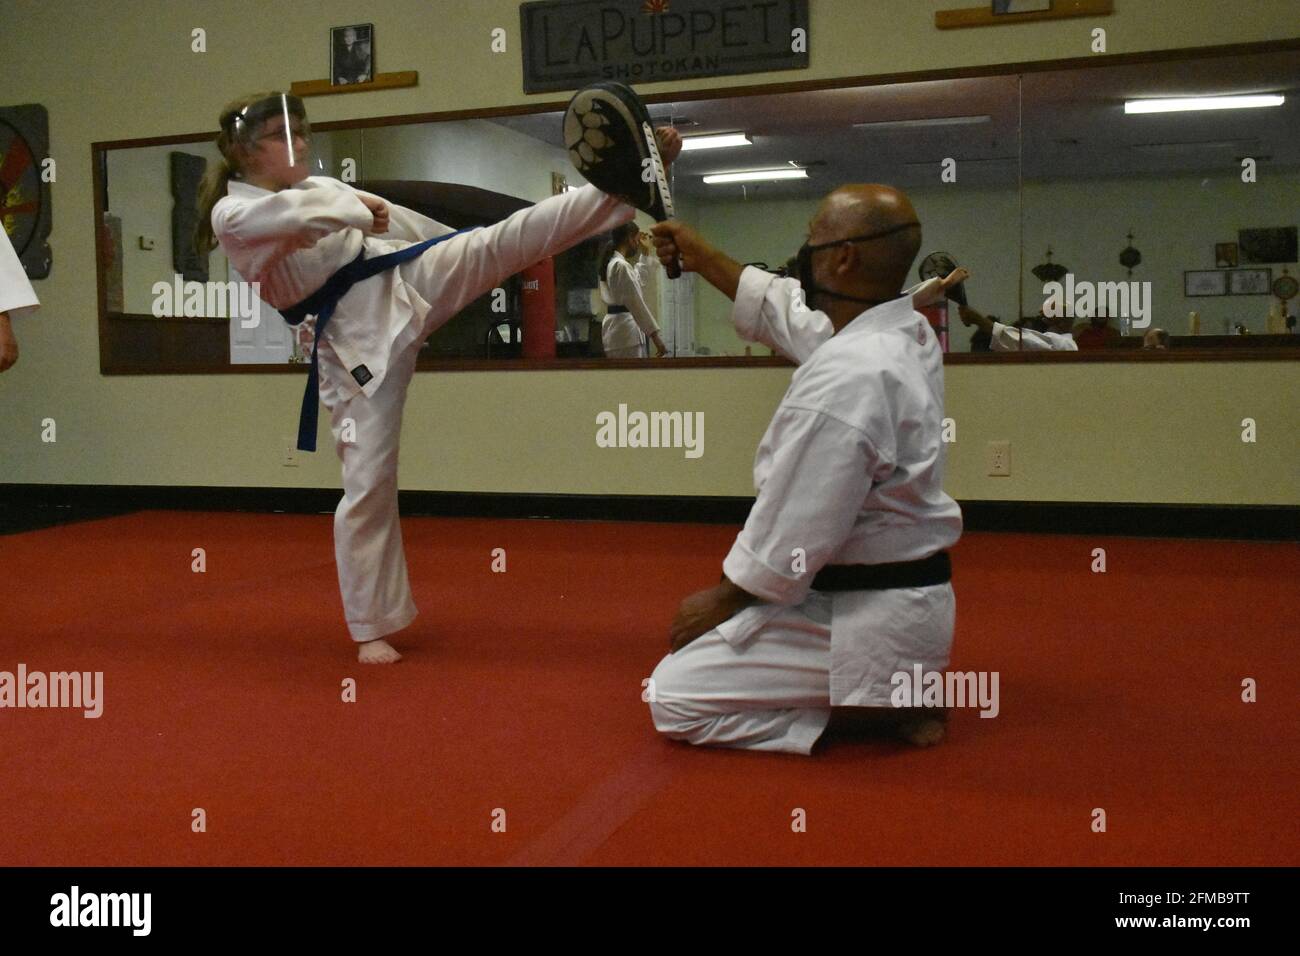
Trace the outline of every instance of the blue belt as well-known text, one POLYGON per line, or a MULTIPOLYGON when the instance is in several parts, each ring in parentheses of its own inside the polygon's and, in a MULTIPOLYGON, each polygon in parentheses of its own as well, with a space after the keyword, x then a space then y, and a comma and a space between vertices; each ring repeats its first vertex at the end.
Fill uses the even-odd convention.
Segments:
MULTIPOLYGON (((430 247, 471 230, 465 229, 414 244, 397 251, 366 259, 364 247, 352 261, 335 272, 315 293, 294 306, 278 310, 289 325, 296 326, 311 314, 317 316, 310 368, 300 414, 297 449, 314 453, 316 449, 319 397, 318 345, 323 331, 341 298, 357 283, 417 257, 430 247)), ((363 364, 350 371, 359 384, 364 385, 373 376, 363 364)))

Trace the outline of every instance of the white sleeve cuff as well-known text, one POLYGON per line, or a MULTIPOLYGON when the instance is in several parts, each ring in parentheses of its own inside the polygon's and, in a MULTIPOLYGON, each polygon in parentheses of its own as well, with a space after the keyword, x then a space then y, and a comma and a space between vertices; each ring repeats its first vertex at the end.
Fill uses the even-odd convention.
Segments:
POLYGON ((913 307, 917 309, 927 307, 944 300, 945 294, 942 288, 942 280, 936 277, 925 281, 905 290, 905 294, 911 297, 913 301, 913 307))
POLYGON ((750 265, 742 270, 732 313, 732 321, 739 336, 747 341, 759 341, 758 332, 761 324, 762 310, 770 285, 777 278, 774 274, 750 265))
POLYGON ((747 592, 773 604, 782 605, 799 605, 806 597, 811 582, 788 577, 767 566, 737 539, 723 563, 723 570, 728 579, 747 592))

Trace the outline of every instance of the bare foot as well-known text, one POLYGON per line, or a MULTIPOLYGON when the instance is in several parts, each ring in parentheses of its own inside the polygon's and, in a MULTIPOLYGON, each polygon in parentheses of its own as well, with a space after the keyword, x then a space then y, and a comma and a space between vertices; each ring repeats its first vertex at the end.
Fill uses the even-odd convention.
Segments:
POLYGON ((396 662, 401 659, 401 655, 383 639, 377 639, 359 645, 358 661, 362 663, 368 663, 387 664, 396 662))
POLYGON ((929 717, 923 717, 905 720, 898 725, 897 732, 900 738, 904 741, 918 747, 928 747, 938 744, 944 739, 946 732, 946 726, 944 721, 929 717))

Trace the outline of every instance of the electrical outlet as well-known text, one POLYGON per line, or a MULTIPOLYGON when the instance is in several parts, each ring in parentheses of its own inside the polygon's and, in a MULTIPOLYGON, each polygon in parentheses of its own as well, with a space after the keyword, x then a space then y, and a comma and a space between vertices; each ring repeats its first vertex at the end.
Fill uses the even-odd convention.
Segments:
POLYGON ((986 444, 987 472, 988 476, 1011 476, 1011 460, 1010 455, 1011 449, 1009 441, 993 441, 986 444))
POLYGON ((296 449, 296 439, 284 439, 282 463, 283 467, 299 467, 297 447, 296 449))

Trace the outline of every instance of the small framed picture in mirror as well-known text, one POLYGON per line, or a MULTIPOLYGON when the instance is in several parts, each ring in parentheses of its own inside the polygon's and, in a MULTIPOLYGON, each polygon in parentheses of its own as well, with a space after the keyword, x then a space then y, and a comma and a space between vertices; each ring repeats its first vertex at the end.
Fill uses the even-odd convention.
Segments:
POLYGON ((1227 294, 1227 272, 1216 270, 1184 271, 1185 297, 1222 296, 1227 294))
POLYGON ((374 76, 374 36, 373 23, 331 28, 330 65, 331 85, 349 85, 372 82, 374 76))
POLYGON ((1272 283, 1272 270, 1268 268, 1246 268, 1227 271, 1229 295, 1265 295, 1269 293, 1272 283))
POLYGON ((1216 243, 1215 250, 1216 267, 1221 268, 1233 268, 1237 267, 1239 263, 1238 254, 1238 244, 1234 242, 1216 243))

